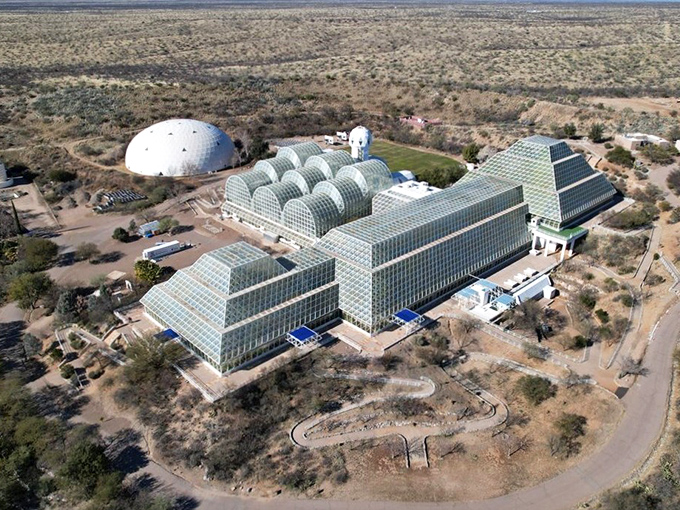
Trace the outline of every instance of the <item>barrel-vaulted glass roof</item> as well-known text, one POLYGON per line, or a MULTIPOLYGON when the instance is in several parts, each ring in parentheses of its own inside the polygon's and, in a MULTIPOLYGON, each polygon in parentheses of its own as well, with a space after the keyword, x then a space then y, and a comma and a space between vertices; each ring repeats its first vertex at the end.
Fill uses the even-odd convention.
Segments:
POLYGON ((252 200, 252 208, 254 212, 275 221, 280 221, 284 205, 291 199, 301 197, 302 193, 296 184, 291 182, 276 182, 269 185, 260 187, 254 192, 252 200))
POLYGON ((272 182, 278 182, 286 171, 294 169, 295 165, 287 158, 277 158, 272 158, 261 160, 254 165, 253 170, 257 171, 261 171, 267 174, 272 182))
POLYGON ((325 174, 317 168, 305 166, 297 169, 288 171, 282 176, 281 181, 282 183, 291 182, 298 186, 298 187, 303 194, 307 194, 311 193, 315 185, 322 181, 326 180, 325 174))
POLYGON ((342 167, 338 171, 335 177, 348 177, 354 180, 362 190, 365 196, 370 200, 379 192, 389 188, 394 184, 389 167, 383 161, 376 159, 373 159, 342 167))
POLYGON ((507 180, 490 177, 480 177, 466 183, 440 191, 383 213, 374 214, 335 228, 325 235, 316 246, 327 253, 368 268, 374 268, 419 248, 440 238, 467 227, 523 202, 521 185, 507 180))
POLYGON ((300 168, 304 166, 309 157, 322 154, 323 152, 315 142, 304 142, 298 144, 282 147, 277 151, 276 158, 285 158, 291 161, 295 166, 295 168, 300 168))
POLYGON ((267 174, 260 170, 252 170, 236 175, 230 176, 227 180, 225 186, 225 196, 226 200, 247 208, 251 208, 251 201, 255 190, 261 186, 269 185, 273 182, 267 174))
POLYGON ((481 167, 466 174, 459 182, 463 183, 482 175, 490 175, 511 179, 523 185, 525 198, 529 205, 530 213, 543 218, 556 227, 564 226, 570 221, 598 205, 607 201, 615 194, 615 190, 604 175, 592 169, 581 155, 573 152, 566 142, 536 135, 519 141, 506 150, 493 156, 481 167), (566 192, 572 199, 564 199, 561 195, 566 192))
POLYGON ((323 171, 327 179, 331 179, 335 177, 339 169, 344 166, 351 165, 356 162, 348 152, 341 150, 337 151, 335 151, 313 156, 307 159, 305 166, 315 167, 323 171))

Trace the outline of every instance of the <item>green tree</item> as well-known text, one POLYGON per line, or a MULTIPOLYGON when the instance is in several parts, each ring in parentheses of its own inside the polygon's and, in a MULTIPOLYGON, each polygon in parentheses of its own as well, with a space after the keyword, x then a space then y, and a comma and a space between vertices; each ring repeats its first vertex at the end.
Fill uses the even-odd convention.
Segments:
POLYGON ((169 368, 179 360, 185 353, 184 349, 179 345, 173 342, 164 342, 152 336, 147 336, 137 339, 131 343, 126 352, 126 356, 130 359, 130 363, 125 367, 126 376, 130 382, 152 381, 155 380, 160 372, 169 368))
POLYGON ((162 274, 162 268, 154 262, 149 260, 138 260, 134 266, 135 276, 140 280, 152 284, 156 283, 162 274))
POLYGON ((600 143, 604 141, 604 125, 600 123, 596 123, 591 126, 588 136, 592 142, 596 143, 600 143))
POLYGON ((128 231, 121 227, 118 227, 113 231, 112 238, 121 242, 128 242, 130 238, 128 231))
POLYGON ((434 168, 422 170, 416 174, 419 180, 427 182, 431 185, 440 188, 445 188, 459 180, 466 172, 465 166, 459 163, 455 163, 454 166, 434 168))
POLYGON ((566 136, 570 138, 574 138, 576 137, 577 129, 574 123, 566 123, 562 128, 565 135, 566 136))
POLYGON ((49 276, 45 273, 24 273, 15 278, 9 285, 8 293, 11 300, 16 301, 18 306, 22 309, 27 310, 32 310, 39 299, 46 295, 48 291, 52 288, 53 283, 49 276))
POLYGON ((78 297, 76 291, 73 289, 67 288, 60 293, 55 308, 55 312, 57 315, 58 319, 65 323, 73 322, 77 318, 78 312, 78 297))
POLYGON ((58 245, 51 240, 39 238, 24 237, 19 240, 17 255, 19 259, 25 263, 28 271, 34 272, 46 270, 53 265, 57 257, 59 249, 58 245))
POLYGON ((96 259, 102 254, 95 243, 81 243, 76 249, 75 254, 75 258, 77 261, 92 260, 96 259))
POLYGON ((110 472, 110 463, 106 456, 104 447, 86 440, 82 440, 74 445, 69 449, 63 466, 58 473, 59 480, 61 484, 76 491, 78 493, 87 498, 91 497, 94 493, 100 478, 110 472))
POLYGON ((39 354, 42 352, 43 344, 41 340, 31 333, 27 333, 22 336, 22 343, 24 351, 25 357, 29 358, 39 354))
POLYGON ((480 151, 481 147, 474 142, 472 142, 464 147, 462 151, 462 155, 465 161, 472 163, 478 163, 478 155, 480 151))
POLYGON ((516 384, 516 388, 524 397, 529 403, 535 406, 552 397, 555 395, 556 391, 555 387, 550 382, 550 381, 541 377, 527 375, 521 377, 516 384))
POLYGON ((616 146, 613 150, 608 151, 605 157, 609 161, 615 164, 621 165, 627 168, 632 168, 635 162, 635 158, 633 156, 631 152, 620 146, 616 146))
POLYGON ((159 220, 159 230, 164 233, 172 233, 173 229, 179 226, 179 222, 171 217, 165 217, 159 220))

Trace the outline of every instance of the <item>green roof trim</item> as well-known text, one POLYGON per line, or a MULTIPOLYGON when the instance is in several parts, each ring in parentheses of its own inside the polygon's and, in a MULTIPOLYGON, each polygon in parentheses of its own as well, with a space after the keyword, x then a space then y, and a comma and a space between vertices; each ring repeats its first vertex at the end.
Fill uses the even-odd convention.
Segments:
POLYGON ((538 231, 546 234, 564 239, 568 241, 584 236, 588 231, 588 229, 578 226, 571 228, 563 229, 558 231, 544 225, 539 225, 538 231))

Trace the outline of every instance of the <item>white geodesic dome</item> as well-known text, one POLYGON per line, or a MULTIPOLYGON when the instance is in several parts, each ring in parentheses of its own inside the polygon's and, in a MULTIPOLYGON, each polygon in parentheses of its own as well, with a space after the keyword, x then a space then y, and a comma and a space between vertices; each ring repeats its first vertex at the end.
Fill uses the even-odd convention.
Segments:
POLYGON ((231 166, 234 153, 234 145, 229 136, 212 124, 190 119, 171 119, 153 125, 143 130, 132 139, 126 152, 125 165, 133 173, 151 176, 179 176, 201 174, 219 170, 231 166))

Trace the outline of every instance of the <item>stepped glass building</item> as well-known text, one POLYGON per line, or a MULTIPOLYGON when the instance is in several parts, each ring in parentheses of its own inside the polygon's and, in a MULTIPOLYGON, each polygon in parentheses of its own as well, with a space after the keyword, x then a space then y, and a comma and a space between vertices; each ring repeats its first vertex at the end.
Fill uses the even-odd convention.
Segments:
POLYGON ((522 184, 531 215, 547 226, 558 230, 575 223, 581 218, 611 200, 616 192, 604 175, 592 169, 581 155, 573 152, 565 142, 547 137, 537 135, 518 141, 505 151, 496 154, 478 169, 471 171, 462 178, 460 182, 467 182, 481 175, 488 175, 507 178, 522 184))
POLYGON ((178 271, 170 280, 152 288, 141 300, 149 317, 176 333, 184 345, 220 372, 229 371, 285 342, 288 333, 302 326, 315 327, 340 317, 373 335, 392 322, 395 314, 407 308, 417 308, 457 290, 475 277, 528 251, 531 244, 528 222, 532 215, 558 228, 591 211, 613 196, 613 189, 602 175, 592 170, 561 142, 542 137, 533 137, 519 142, 444 191, 425 186, 391 188, 390 170, 379 160, 351 162, 339 152, 320 154, 308 143, 289 147, 275 158, 259 162, 252 171, 228 178, 224 209, 229 214, 299 242, 305 248, 276 259, 242 241, 206 254, 190 267, 178 271), (372 200, 383 204, 369 214, 372 200))

